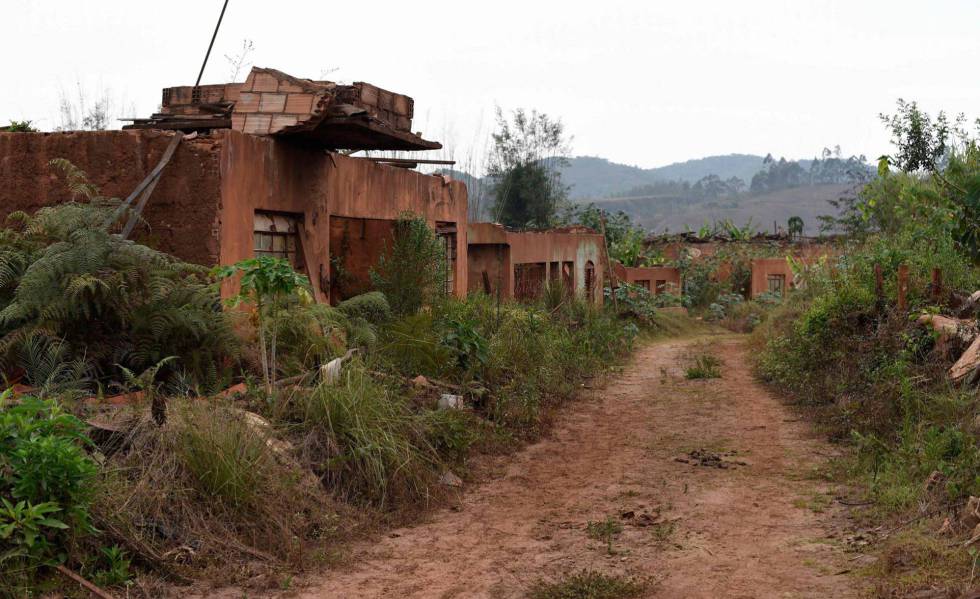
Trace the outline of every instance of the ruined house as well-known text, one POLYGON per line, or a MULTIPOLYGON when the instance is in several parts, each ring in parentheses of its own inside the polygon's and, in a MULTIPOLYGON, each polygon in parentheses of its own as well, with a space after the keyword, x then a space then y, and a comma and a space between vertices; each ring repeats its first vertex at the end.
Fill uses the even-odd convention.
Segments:
POLYGON ((567 292, 596 303, 602 303, 606 261, 604 241, 601 235, 585 227, 572 227, 542 231, 516 232, 494 223, 469 223, 468 228, 468 247, 469 291, 483 292, 496 297, 516 299, 520 301, 531 301, 539 297, 549 282, 560 283, 567 292))
POLYGON ((665 259, 670 261, 689 260, 693 262, 717 259, 713 278, 718 281, 728 281, 735 275, 733 265, 738 261, 724 258, 737 254, 747 258, 748 271, 743 292, 749 299, 765 293, 784 295, 795 287, 795 274, 787 259, 791 258, 805 264, 815 263, 824 257, 834 255, 837 251, 834 237, 812 238, 783 234, 770 234, 760 233, 748 239, 736 240, 723 235, 699 236, 692 232, 651 237, 646 240, 646 247, 661 254, 665 259))
POLYGON ((649 292, 656 295, 667 293, 679 295, 681 286, 681 274, 679 268, 667 266, 628 267, 614 261, 613 269, 617 282, 623 282, 643 288, 649 292))
MULTIPOLYGON (((443 240, 450 265, 446 283, 448 293, 466 294, 467 252, 467 192, 464 183, 407 169, 417 164, 411 159, 364 158, 346 155, 353 150, 432 150, 442 146, 411 132, 413 99, 362 82, 349 85, 299 79, 272 69, 253 68, 245 83, 164 88, 160 113, 135 121, 122 131, 46 133, 0 133, 0 216, 69 200, 70 195, 48 164, 53 158, 66 158, 85 171, 106 196, 123 198, 133 192, 162 162, 166 163, 153 183, 142 214, 145 224, 134 232, 134 238, 188 261, 205 265, 228 264, 259 255, 281 256, 310 277, 317 300, 336 302, 369 289, 369 273, 392 236, 394 221, 405 212, 422 216, 443 240), (161 161, 172 144, 176 146, 169 161, 161 161)), ((234 291, 230 281, 223 290, 226 295, 234 291)))

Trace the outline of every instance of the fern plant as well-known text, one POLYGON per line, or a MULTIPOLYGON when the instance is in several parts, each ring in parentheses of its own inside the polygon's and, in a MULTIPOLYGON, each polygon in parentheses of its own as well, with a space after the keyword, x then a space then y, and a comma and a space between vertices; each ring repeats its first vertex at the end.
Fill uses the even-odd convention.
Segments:
POLYGON ((153 249, 121 238, 113 232, 112 223, 118 213, 119 201, 102 197, 81 171, 62 159, 51 163, 62 172, 73 197, 69 202, 42 208, 32 215, 17 212, 8 219, 9 228, 0 232, 0 367, 6 375, 15 372, 26 345, 43 339, 59 345, 66 361, 83 360, 98 379, 116 372, 115 364, 140 372, 172 355, 178 358, 170 370, 182 369, 201 377, 217 364, 227 364, 239 347, 228 316, 222 311, 216 286, 206 270, 153 249))

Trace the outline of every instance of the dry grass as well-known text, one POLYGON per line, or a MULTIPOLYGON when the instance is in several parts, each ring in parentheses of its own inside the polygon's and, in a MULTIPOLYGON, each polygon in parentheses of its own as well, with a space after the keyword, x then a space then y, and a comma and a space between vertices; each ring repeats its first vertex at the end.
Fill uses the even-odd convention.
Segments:
POLYGON ((190 400, 172 402, 169 419, 162 428, 135 412, 129 416, 128 432, 122 447, 108 457, 95 513, 98 527, 142 562, 159 572, 173 572, 185 577, 206 577, 219 583, 257 574, 254 567, 248 573, 225 566, 232 562, 259 563, 273 570, 283 565, 296 570, 323 559, 325 543, 337 535, 340 524, 337 507, 316 479, 295 464, 287 446, 269 444, 261 428, 247 423, 242 412, 226 406, 190 400))

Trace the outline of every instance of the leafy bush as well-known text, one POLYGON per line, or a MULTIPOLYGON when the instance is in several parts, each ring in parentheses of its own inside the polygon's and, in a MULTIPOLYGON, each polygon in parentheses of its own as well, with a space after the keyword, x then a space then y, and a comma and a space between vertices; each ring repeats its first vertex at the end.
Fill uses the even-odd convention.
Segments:
POLYGON ((424 426, 412 412, 404 398, 375 381, 359 366, 345 370, 342 381, 336 384, 322 384, 310 393, 299 394, 294 398, 289 418, 307 433, 304 444, 307 449, 307 458, 326 483, 340 491, 352 501, 384 505, 425 501, 441 461, 427 440, 424 426))
MULTIPOLYGON (((9 589, 19 588, 29 581, 39 566, 61 562, 65 557, 65 546, 72 539, 93 532, 89 509, 93 496, 97 467, 82 447, 89 442, 84 433, 84 425, 74 417, 62 411, 54 401, 25 397, 14 405, 4 405, 0 415, 0 499, 0 583, 9 589)), ((9 400, 6 395, 0 398, 0 405, 9 400)))
POLYGON ((975 394, 952 388, 946 381, 949 358, 933 351, 934 337, 895 308, 898 268, 904 264, 909 268, 908 304, 912 311, 950 312, 944 297, 936 307, 929 286, 933 268, 942 269, 944 288, 972 292, 980 281, 972 260, 974 250, 964 232, 977 226, 976 215, 972 217, 962 193, 980 170, 976 146, 972 145, 943 159, 948 164, 942 172, 936 163, 917 173, 894 173, 883 162, 877 179, 863 189, 857 202, 848 204, 841 219, 854 235, 836 264, 811 268, 805 289, 789 296, 760 329, 759 373, 813 409, 834 438, 853 441, 858 458, 851 469, 885 512, 906 510, 926 499, 924 479, 939 471, 947 501, 979 493, 977 431, 973 419, 977 409, 975 394), (874 265, 881 267, 884 284, 882 299, 876 297, 874 265))
MULTIPOLYGON (((350 346, 355 346, 365 342, 364 333, 360 331, 360 322, 355 322, 342 312, 325 304, 305 303, 293 301, 285 303, 280 309, 269 316, 272 320, 270 327, 275 330, 277 349, 276 360, 278 373, 284 376, 295 375, 310 371, 344 352, 350 346)), ((373 334, 373 329, 367 324, 368 335, 373 334)))
POLYGON ((378 325, 388 321, 392 316, 392 310, 384 294, 379 291, 374 291, 355 296, 340 303, 336 309, 350 317, 361 318, 372 324, 378 325))
POLYGON ((485 365, 488 359, 488 344, 486 339, 480 334, 472 320, 456 317, 448 317, 442 319, 437 326, 442 332, 440 343, 456 355, 456 367, 461 371, 465 372, 485 365))
POLYGON ((384 294, 393 312, 398 315, 416 314, 424 305, 429 305, 445 293, 448 266, 445 247, 421 217, 407 213, 401 215, 395 223, 391 244, 381 256, 377 265, 370 273, 372 283, 376 289, 384 294))
POLYGON ((443 344, 443 337, 436 328, 436 320, 431 313, 420 313, 396 318, 380 331, 377 358, 396 371, 412 378, 420 374, 431 377, 441 377, 447 374, 453 366, 454 353, 452 349, 443 344))
POLYGON ((604 291, 607 301, 618 307, 620 315, 637 319, 645 323, 650 323, 656 313, 657 297, 648 290, 638 285, 621 282, 617 288, 613 289, 606 287, 604 291))
POLYGON ((229 317, 221 311, 217 293, 205 271, 150 248, 121 239, 108 228, 119 202, 98 196, 98 191, 85 180, 84 174, 65 162, 59 162, 76 197, 73 201, 40 209, 32 216, 17 212, 9 220, 18 227, 0 231, 0 368, 9 373, 16 367, 27 346, 42 337, 50 347, 57 347, 65 361, 82 360, 96 377, 105 377, 119 364, 139 372, 169 356, 179 357, 176 367, 199 379, 206 378, 208 370, 234 356, 238 346, 229 317))

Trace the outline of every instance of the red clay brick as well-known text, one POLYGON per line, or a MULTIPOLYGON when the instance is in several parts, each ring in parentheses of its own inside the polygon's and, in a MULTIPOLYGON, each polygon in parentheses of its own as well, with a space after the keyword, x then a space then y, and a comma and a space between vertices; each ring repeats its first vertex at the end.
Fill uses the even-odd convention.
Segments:
POLYGON ((253 134, 268 134, 271 122, 271 115, 259 114, 247 114, 243 132, 253 134))
POLYGON ((227 84, 225 90, 225 101, 237 102, 239 100, 240 92, 240 84, 227 84))
POLYGON ((269 131, 271 133, 275 133, 282 129, 296 124, 298 120, 295 115, 273 115, 269 131))
POLYGON ((260 94, 249 92, 241 92, 234 109, 235 112, 244 113, 251 113, 259 111, 260 98, 262 94, 260 94))
POLYGON ((244 114, 233 113, 231 119, 231 129, 239 131, 243 131, 245 127, 246 115, 244 114))
POLYGON ((395 94, 393 100, 393 111, 400 116, 408 116, 409 112, 408 98, 406 96, 399 94, 395 94))
POLYGON ((259 112, 274 113, 282 112, 285 106, 286 100, 286 95, 277 93, 262 93, 259 108, 259 112))
POLYGON ((287 96, 284 112, 294 114, 310 114, 312 111, 312 105, 314 96, 311 94, 296 94, 292 93, 287 96))
POLYGON ((279 83, 278 91, 281 93, 301 93, 305 91, 303 87, 289 81, 282 80, 279 83))
POLYGON ((250 72, 245 81, 242 85, 240 89, 241 92, 248 92, 253 91, 254 87, 254 73, 250 72))
POLYGON ((253 91, 258 92, 277 92, 279 81, 275 76, 265 73, 254 73, 254 80, 253 91))

